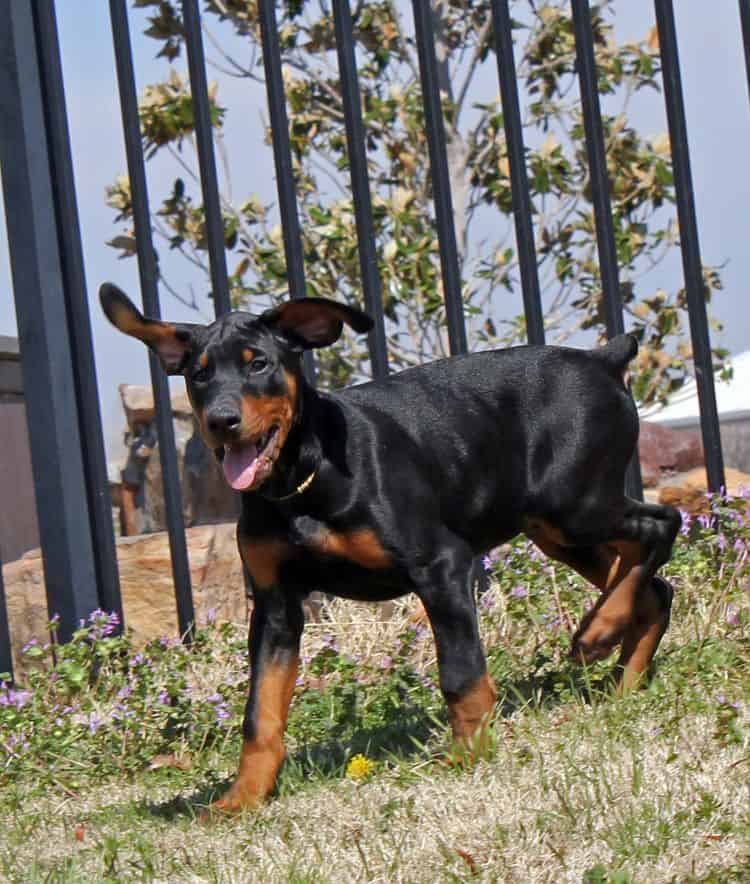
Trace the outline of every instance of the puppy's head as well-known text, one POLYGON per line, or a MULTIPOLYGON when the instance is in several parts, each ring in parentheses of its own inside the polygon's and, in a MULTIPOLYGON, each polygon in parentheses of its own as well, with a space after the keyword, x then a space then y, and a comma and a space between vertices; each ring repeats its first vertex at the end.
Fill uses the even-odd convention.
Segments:
POLYGON ((301 390, 301 357, 303 350, 327 346, 339 339, 344 322, 359 333, 371 330, 372 320, 359 310, 326 299, 308 298, 288 301, 258 316, 235 311, 208 325, 172 323, 146 319, 121 290, 108 282, 100 287, 100 298, 105 314, 119 330, 144 342, 157 354, 167 374, 182 374, 205 442, 221 458, 226 479, 236 491, 256 490, 269 478, 296 419, 301 390))

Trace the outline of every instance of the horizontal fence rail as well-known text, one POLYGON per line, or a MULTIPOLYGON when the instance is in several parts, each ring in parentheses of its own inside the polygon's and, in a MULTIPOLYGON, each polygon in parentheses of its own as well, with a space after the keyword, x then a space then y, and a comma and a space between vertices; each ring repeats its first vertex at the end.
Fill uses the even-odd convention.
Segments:
MULTIPOLYGON (((0 153, 48 601, 49 612, 61 614, 59 636, 64 641, 97 606, 122 614, 72 163, 53 0, 0 2, 4 25, 0 30, 0 153)), ((673 162, 680 240, 699 395, 702 433, 710 488, 716 492, 725 482, 672 0, 654 0, 673 162)), ((437 58, 435 41, 442 5, 412 0, 413 14, 449 351, 455 355, 468 351, 461 276, 461 256, 455 230, 444 105, 452 99, 445 60, 437 58)), ((356 55, 355 24, 348 0, 331 0, 364 304, 376 322, 368 339, 372 376, 383 380, 389 371, 385 320, 356 55)), ((515 234, 528 343, 544 345, 545 330, 534 226, 509 0, 491 0, 491 33, 495 49, 511 187, 515 234)), ((603 316, 609 337, 623 332, 624 319, 589 0, 571 0, 577 71, 594 212, 603 316)), ((219 318, 231 309, 222 199, 216 161, 199 0, 181 0, 182 30, 188 63, 214 313, 219 318)), ((154 245, 126 0, 108 0, 130 189, 143 311, 159 319, 158 265, 154 245)), ((293 299, 306 295, 305 265, 274 0, 259 0, 258 9, 267 100, 289 290, 293 299)), ((194 633, 195 615, 168 383, 155 355, 149 355, 179 629, 188 642, 194 633)), ((12 673, 11 648, 2 576, 0 571, 0 672, 12 673)), ((750 90, 750 1, 740 0, 740 16, 750 90)), ((636 497, 642 494, 637 458, 628 473, 627 491, 636 497)), ((305 353, 305 373, 314 381, 314 362, 305 353)))

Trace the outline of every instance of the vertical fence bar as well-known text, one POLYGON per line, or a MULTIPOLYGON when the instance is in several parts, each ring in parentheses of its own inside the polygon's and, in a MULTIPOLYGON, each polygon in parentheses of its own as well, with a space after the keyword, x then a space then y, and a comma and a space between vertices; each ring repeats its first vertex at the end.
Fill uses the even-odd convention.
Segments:
POLYGON ((662 74, 673 164, 681 249, 701 420, 701 426, 709 489, 717 493, 724 485, 724 468, 706 307, 704 295, 704 282, 695 208, 684 105, 672 0, 655 0, 655 7, 662 67, 662 74))
POLYGON ((95 367, 78 212, 68 127, 64 86, 53 0, 37 0, 34 7, 44 107, 49 141, 52 183, 57 214, 57 227, 74 371, 83 462, 89 510, 89 530, 92 537, 100 608, 119 615, 122 630, 123 617, 112 515, 112 511, 95 367))
POLYGON ((750 0, 739 0, 739 7, 743 44, 746 73, 748 84, 748 97, 750 97, 750 0))
POLYGON ((98 607, 96 571, 86 491, 68 321, 56 225, 55 204, 32 4, 1 0, 0 5, 0 107, 0 161, 20 345, 24 389, 49 613, 60 615, 60 640, 68 640, 81 619, 98 607))
POLYGON ((225 250, 224 228, 213 142, 213 129, 211 119, 199 6, 197 0, 183 0, 182 5, 184 32, 188 61, 194 122, 204 209, 214 308, 217 317, 228 313, 231 309, 225 250))
MULTIPOLYGON (((281 59, 274 0, 259 0, 258 6, 268 106, 272 135, 274 158, 290 294, 292 298, 304 298, 306 291, 303 252, 297 207, 286 104, 282 73, 281 59)), ((306 375, 311 382, 315 377, 314 363, 310 350, 304 353, 306 375)))
POLYGON ((430 0, 412 0, 413 11, 419 59, 420 76, 430 159, 430 165, 439 242, 442 275, 450 349, 451 354, 465 353, 467 349, 467 344, 453 209, 446 149, 446 142, 433 29, 433 15, 430 0))
POLYGON ((0 673, 6 673, 10 675, 10 681, 13 682, 13 671, 12 648, 10 639, 10 635, 2 569, 2 558, 0 555, 0 673))
POLYGON ((374 327, 369 336, 369 345, 372 373, 375 379, 382 379, 388 375, 388 362, 381 288, 375 240, 365 143, 365 131, 362 117, 351 13, 348 0, 333 0, 333 5, 342 96, 344 107, 349 162, 358 238, 359 256, 365 303, 368 311, 374 320, 374 327))
POLYGON ((501 92, 503 118, 510 171, 516 237, 522 285, 525 318, 528 344, 545 344, 545 334, 532 220, 532 209, 527 175, 524 142, 514 58, 511 20, 508 0, 491 0, 498 75, 501 92))
MULTIPOLYGON (((133 209, 140 281, 144 309, 149 318, 160 319, 158 292, 158 269, 152 240, 144 157, 142 151, 138 104, 127 13, 125 0, 109 0, 110 12, 127 161, 133 209)), ((153 392, 156 409, 156 419, 164 492, 165 507, 180 633, 188 643, 192 640, 195 619, 188 556, 182 510, 182 500, 177 461, 168 382, 155 354, 148 352, 153 392)))
MULTIPOLYGON (((611 338, 624 332, 624 326, 619 277, 619 273, 611 206, 609 182, 599 100, 590 10, 588 0, 572 0, 572 8, 577 60, 587 153, 592 190, 605 322, 607 336, 611 338)), ((628 495, 642 500, 643 492, 640 465, 637 452, 629 465, 626 477, 626 487, 628 495)))
POLYGON ((602 285, 605 322, 608 338, 624 332, 617 256, 611 207, 609 182, 597 84, 597 76, 590 11, 588 0, 572 0, 572 8, 577 60, 587 153, 592 190, 597 236, 597 245, 602 285))
MULTIPOLYGON (((450 182, 443 115, 433 29, 434 25, 431 0, 412 0, 419 61, 420 75, 430 158, 430 167, 438 232, 442 276, 451 356, 467 352, 467 342, 450 182)), ((489 588, 489 579, 482 565, 481 558, 477 557, 473 565, 473 581, 481 594, 489 588)))

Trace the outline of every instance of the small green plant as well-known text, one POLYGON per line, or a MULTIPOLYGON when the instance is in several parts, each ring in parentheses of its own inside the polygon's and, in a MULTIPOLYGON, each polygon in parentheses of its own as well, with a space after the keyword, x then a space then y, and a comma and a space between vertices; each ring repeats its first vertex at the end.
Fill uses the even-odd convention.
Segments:
POLYGON ((477 600, 483 639, 500 695, 487 746, 460 765, 445 765, 451 746, 430 626, 412 623, 413 605, 407 598, 385 617, 374 607, 334 601, 305 631, 298 682, 287 729, 288 755, 274 800, 241 820, 214 829, 195 826, 195 816, 226 785, 236 766, 247 680, 245 627, 212 623, 198 630, 192 647, 168 637, 137 648, 112 615, 95 611, 65 646, 56 641, 56 627, 24 648, 25 674, 18 684, 0 683, 0 876, 5 880, 310 880, 576 880, 593 882, 745 880, 750 844, 747 781, 750 764, 750 498, 713 498, 699 517, 684 516, 682 532, 665 574, 676 586, 672 623, 656 658, 653 676, 644 689, 617 699, 606 686, 612 662, 581 669, 567 658, 571 634, 595 594, 575 573, 548 561, 523 538, 494 552, 485 561, 492 587, 477 600))

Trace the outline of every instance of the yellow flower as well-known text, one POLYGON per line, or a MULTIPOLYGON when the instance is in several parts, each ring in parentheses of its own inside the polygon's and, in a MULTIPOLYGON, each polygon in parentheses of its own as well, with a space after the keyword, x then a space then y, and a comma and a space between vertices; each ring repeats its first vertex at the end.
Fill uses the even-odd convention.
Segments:
POLYGON ((362 754, 357 754, 351 758, 347 766, 346 773, 348 777, 354 780, 361 780, 366 778, 372 774, 375 768, 375 762, 374 762, 362 754))

